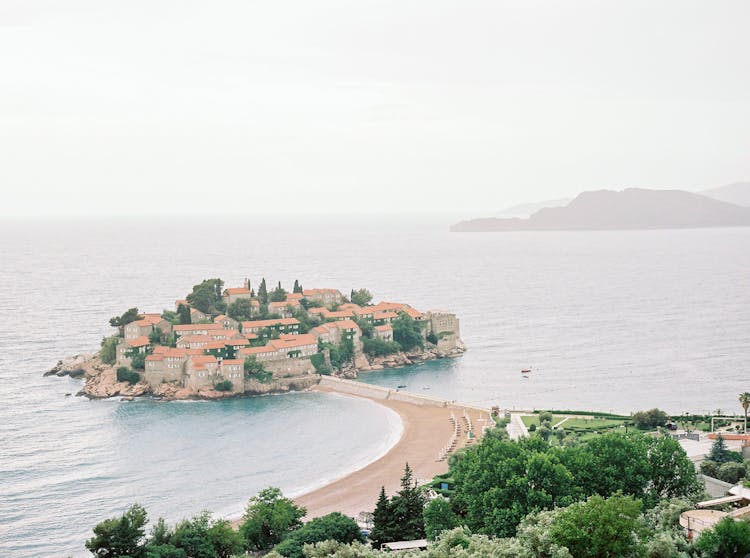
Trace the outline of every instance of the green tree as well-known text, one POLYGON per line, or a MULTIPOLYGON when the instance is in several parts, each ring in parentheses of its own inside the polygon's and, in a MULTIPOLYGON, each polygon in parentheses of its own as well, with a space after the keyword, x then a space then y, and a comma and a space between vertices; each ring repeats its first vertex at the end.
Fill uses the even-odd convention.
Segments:
POLYGON ((726 443, 720 432, 716 437, 708 457, 708 460, 712 461, 718 464, 720 464, 732 461, 741 461, 741 455, 737 456, 738 452, 733 452, 727 448, 726 443))
POLYGON ((240 298, 230 304, 227 309, 227 315, 232 318, 238 321, 247 321, 251 319, 253 315, 253 309, 251 300, 246 298, 240 298))
POLYGON ((643 430, 652 429, 666 425, 669 421, 669 416, 663 411, 656 408, 646 411, 635 412, 632 417, 633 422, 636 427, 643 430))
POLYGON ((452 462, 451 472, 455 485, 454 493, 451 500, 455 510, 463 514, 468 527, 474 531, 496 536, 512 536, 522 518, 530 512, 568 505, 579 497, 581 491, 574 481, 573 473, 562 463, 563 449, 550 447, 547 442, 536 436, 515 442, 490 435, 452 462))
POLYGON ((385 491, 384 486, 381 486, 381 490, 373 514, 373 528, 370 534, 373 548, 380 549, 383 543, 396 540, 393 535, 393 523, 389 500, 385 491))
POLYGON ((360 306, 366 306, 370 304, 373 298, 373 297, 369 290, 363 288, 356 290, 352 289, 350 296, 351 302, 360 306))
POLYGON ((146 510, 138 504, 134 504, 120 517, 105 520, 96 525, 93 530, 94 536, 85 542, 85 547, 96 556, 102 558, 140 558, 145 557, 145 526, 148 520, 146 510))
POLYGON ((640 501, 629 496, 615 495, 607 499, 594 495, 584 502, 574 504, 561 511, 555 519, 551 529, 552 540, 569 550, 571 554, 577 558, 617 558, 640 557, 643 553, 639 542, 641 526, 640 519, 641 505, 640 501))
POLYGON ((750 523, 746 520, 737 521, 730 517, 725 517, 716 524, 714 528, 703 531, 693 546, 701 558, 737 558, 742 557, 750 553, 750 523))
POLYGON ((111 318, 109 322, 112 327, 117 327, 120 331, 122 333, 124 326, 130 323, 139 319, 139 309, 134 307, 129 309, 120 316, 116 316, 111 318))
POLYGON ((362 338, 363 348, 363 352, 369 356, 372 357, 384 356, 398 352, 402 349, 397 342, 388 341, 378 338, 362 338))
POLYGON ((259 286, 258 293, 258 300, 262 306, 267 306, 269 301, 268 292, 265 278, 263 278, 259 286))
POLYGON ((127 382, 132 385, 137 383, 140 379, 140 374, 126 367, 119 367, 116 372, 116 378, 118 382, 127 382))
POLYGON ((115 363, 116 359, 118 341, 118 337, 104 337, 101 342, 101 347, 99 353, 100 358, 103 363, 111 365, 115 363))
POLYGON ((650 469, 649 482, 650 501, 654 504, 666 498, 687 497, 698 495, 702 489, 693 464, 678 442, 668 437, 648 438, 647 458, 650 469))
POLYGON ((301 294, 303 293, 303 289, 301 285, 296 278, 294 284, 293 289, 293 293, 301 294))
POLYGON ((192 292, 186 296, 187 301, 192 307, 197 309, 206 314, 217 314, 223 306, 221 301, 222 289, 224 282, 217 277, 212 279, 204 280, 199 284, 194 286, 192 292))
POLYGON ((441 496, 429 501, 424 508, 423 516, 426 536, 428 540, 435 540, 441 532, 455 528, 459 525, 459 520, 452 508, 450 502, 441 496))
POLYGON ((338 512, 334 512, 325 516, 316 518, 306 523, 300 528, 290 533, 280 544, 276 546, 275 551, 288 558, 304 558, 303 547, 307 544, 331 540, 347 544, 354 542, 363 542, 361 531, 356 522, 338 512))
POLYGON ((648 459, 648 444, 644 435, 637 433, 626 435, 615 433, 607 433, 592 439, 585 444, 572 449, 567 455, 566 464, 569 470, 574 472, 578 483, 586 495, 598 494, 607 497, 619 492, 641 498, 645 495, 650 480, 651 468, 648 459))
POLYGON ((249 500, 239 531, 245 540, 246 548, 253 550, 268 550, 280 542, 285 535, 301 526, 301 520, 306 513, 305 508, 300 507, 284 496, 279 488, 270 487, 263 490, 257 495, 249 500))
POLYGON ((405 351, 409 351, 417 347, 423 347, 424 341, 422 337, 420 324, 408 315, 408 314, 401 312, 391 323, 393 330, 393 338, 405 351))
POLYGON ((159 344, 161 341, 162 335, 162 331, 158 328, 154 328, 150 333, 148 337, 150 343, 153 344, 159 344))
POLYGON ((233 383, 229 380, 222 380, 215 385, 214 388, 217 391, 225 392, 230 391, 234 388, 233 383))
POLYGON ((179 317, 179 324, 184 325, 191 324, 191 317, 190 310, 189 306, 182 304, 178 305, 177 313, 179 317))
POLYGON ((281 302, 286 300, 286 291, 282 287, 279 281, 277 286, 270 294, 269 298, 271 302, 281 302))
POLYGON ((189 558, 228 558, 243 551, 244 544, 243 539, 239 533, 233 530, 229 521, 222 519, 214 520, 209 512, 203 512, 188 520, 184 520, 177 525, 170 539, 171 545, 184 551, 189 558))
POLYGON ((750 407, 750 392, 744 392, 739 395, 739 401, 743 409, 744 413, 744 433, 747 433, 747 424, 748 410, 750 407))
POLYGON ((720 465, 717 472, 716 478, 728 483, 735 484, 745 477, 747 472, 745 463, 736 462, 727 462, 720 465))
POLYGON ((425 537, 424 514, 425 499, 423 493, 419 490, 416 482, 413 478, 413 473, 407 462, 404 470, 404 474, 401 480, 401 489, 390 501, 389 508, 392 516, 394 535, 400 540, 413 540, 425 537))

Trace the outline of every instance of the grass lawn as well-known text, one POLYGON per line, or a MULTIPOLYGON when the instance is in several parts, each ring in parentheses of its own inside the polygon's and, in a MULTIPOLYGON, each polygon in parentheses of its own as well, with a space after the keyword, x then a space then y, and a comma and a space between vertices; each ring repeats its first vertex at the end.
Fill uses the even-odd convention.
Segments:
MULTIPOLYGON (((601 418, 592 417, 588 418, 573 417, 569 418, 564 415, 554 415, 552 425, 554 426, 564 420, 559 427, 567 431, 576 433, 583 436, 592 435, 614 429, 618 429, 627 422, 627 419, 601 418)), ((532 425, 540 426, 539 415, 521 417, 524 424, 528 429, 532 425)))

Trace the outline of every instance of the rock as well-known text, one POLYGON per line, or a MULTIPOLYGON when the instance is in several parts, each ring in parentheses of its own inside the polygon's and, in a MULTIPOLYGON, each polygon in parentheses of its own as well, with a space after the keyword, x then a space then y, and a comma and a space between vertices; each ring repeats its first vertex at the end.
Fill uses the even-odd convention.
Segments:
POLYGON ((87 365, 91 364, 95 357, 93 354, 79 354, 59 360, 55 366, 44 374, 44 376, 48 376, 52 375, 63 376, 69 375, 73 377, 83 377, 86 372, 87 365))

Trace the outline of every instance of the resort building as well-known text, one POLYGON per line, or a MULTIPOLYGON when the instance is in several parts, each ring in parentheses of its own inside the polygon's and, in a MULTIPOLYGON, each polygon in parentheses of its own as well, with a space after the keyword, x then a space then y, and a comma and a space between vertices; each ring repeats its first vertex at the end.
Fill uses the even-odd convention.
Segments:
POLYGON ((247 299, 252 300, 252 294, 250 289, 243 287, 238 288, 229 288, 225 289, 222 296, 222 300, 228 305, 229 305, 238 300, 243 299, 247 299))
POLYGON ((335 289, 327 289, 307 289, 303 290, 303 296, 310 301, 319 303, 329 307, 343 302, 343 296, 339 290, 335 289))

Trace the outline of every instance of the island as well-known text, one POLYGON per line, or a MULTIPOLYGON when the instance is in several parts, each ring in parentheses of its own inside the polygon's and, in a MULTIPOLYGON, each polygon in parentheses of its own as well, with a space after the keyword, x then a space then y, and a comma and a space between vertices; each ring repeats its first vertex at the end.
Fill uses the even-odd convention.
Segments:
POLYGON ((750 226, 750 208, 719 200, 703 195, 681 190, 656 190, 629 188, 622 191, 603 190, 583 192, 564 207, 547 207, 540 209, 527 218, 480 218, 460 222, 449 228, 453 232, 493 232, 516 231, 563 230, 657 229, 750 226))
POLYGON ((366 289, 352 290, 349 297, 332 288, 303 289, 297 279, 289 293, 279 284, 270 290, 263 277, 256 292, 247 278, 242 287, 224 288, 224 282, 219 278, 203 280, 183 299, 175 301, 174 309, 155 313, 142 313, 135 307, 109 320, 116 334, 103 338, 98 353, 61 359, 46 375, 81 377, 86 382, 79 394, 92 398, 152 396, 165 399, 215 399, 244 395, 259 395, 307 389, 317 384, 323 375, 355 379, 358 373, 460 355, 466 350, 460 337, 459 321, 454 313, 437 310, 422 312, 405 303, 381 302, 373 305, 371 293, 366 289))

